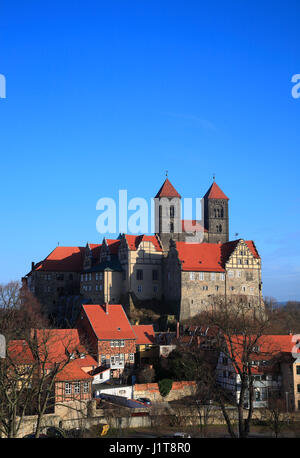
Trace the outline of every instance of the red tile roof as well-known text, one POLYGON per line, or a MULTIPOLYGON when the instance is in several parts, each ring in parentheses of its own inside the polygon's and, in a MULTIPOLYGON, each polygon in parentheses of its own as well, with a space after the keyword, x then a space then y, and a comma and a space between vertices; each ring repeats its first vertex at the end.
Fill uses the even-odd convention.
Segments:
POLYGON ((77 351, 83 351, 83 348, 80 342, 78 331, 77 329, 39 329, 35 331, 39 353, 42 360, 46 361, 46 366, 51 367, 55 363, 62 363, 68 359, 67 353, 73 353, 77 351))
POLYGON ((198 244, 182 242, 176 242, 176 248, 178 252, 178 256, 182 264, 182 271, 200 271, 223 272, 225 271, 222 261, 222 250, 221 252, 222 245, 218 244, 200 243, 198 244))
MULTIPOLYGON (((225 272, 225 264, 228 259, 241 240, 234 240, 236 241, 227 242, 223 244, 203 243, 196 243, 176 242, 176 248, 178 252, 178 256, 182 264, 182 271, 197 271, 220 272, 225 272)), ((253 241, 245 241, 246 244, 255 258, 259 258, 259 256, 253 241)))
POLYGON ((94 364, 87 364, 87 362, 85 362, 86 366, 81 366, 83 360, 79 358, 70 361, 57 375, 56 377, 56 381, 58 381, 91 380, 94 378, 82 369, 84 368, 82 367, 93 366, 97 367, 97 362, 93 359, 94 364))
POLYGON ((134 235, 124 234, 124 236, 127 242, 128 246, 130 250, 136 251, 141 242, 148 241, 148 242, 152 242, 155 247, 156 251, 162 251, 162 248, 156 236, 154 235, 134 235))
POLYGON ((8 342, 7 348, 7 352, 9 357, 14 364, 33 364, 35 360, 28 344, 25 340, 12 340, 8 342))
MULTIPOLYGON (((272 360, 276 361, 277 358, 286 353, 290 355, 294 352, 300 354, 300 349, 295 348, 296 342, 292 340, 294 336, 290 335, 264 335, 259 337, 256 342, 256 336, 252 336, 232 335, 230 341, 228 336, 225 337, 228 349, 229 356, 233 356, 237 363, 240 369, 242 369, 243 349, 245 344, 248 349, 252 341, 256 343, 254 345, 259 347, 259 351, 251 353, 250 359, 253 361, 268 361, 272 360)), ((253 374, 261 372, 265 369, 263 366, 252 366, 252 372, 253 374)), ((266 370, 269 370, 268 365, 266 370)))
POLYGON ((121 304, 110 304, 104 305, 88 304, 82 306, 83 310, 87 317, 93 329, 95 334, 99 340, 136 339, 136 336, 121 304), (106 307, 108 313, 106 313, 106 307))
POLYGON ((57 246, 45 259, 34 266, 33 270, 44 271, 70 272, 80 272, 82 269, 85 247, 69 247, 57 246))
POLYGON ((208 190, 204 197, 204 198, 213 199, 222 199, 229 200, 229 199, 215 182, 213 182, 213 183, 208 190))
POLYGON ((134 325, 132 327, 137 337, 136 343, 137 345, 150 344, 154 344, 155 338, 155 333, 153 327, 153 325, 134 325))
POLYGON ((177 197, 181 198, 180 194, 178 193, 171 183, 167 177, 166 179, 156 195, 155 198, 164 197, 177 197))

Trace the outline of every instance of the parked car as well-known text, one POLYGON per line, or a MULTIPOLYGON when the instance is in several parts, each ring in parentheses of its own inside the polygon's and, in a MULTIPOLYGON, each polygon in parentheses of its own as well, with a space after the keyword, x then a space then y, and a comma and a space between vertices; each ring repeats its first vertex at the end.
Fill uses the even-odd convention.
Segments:
POLYGON ((178 432, 174 433, 173 437, 187 438, 191 438, 191 436, 187 433, 181 432, 178 432))
MULTIPOLYGON (((35 434, 29 434, 27 435, 26 435, 22 438, 28 438, 30 439, 35 438, 35 434)), ((41 434, 40 433, 39 438, 48 438, 50 437, 45 434, 41 434)))
POLYGON ((149 398, 137 398, 136 401, 140 402, 147 406, 151 406, 152 404, 149 398))
POLYGON ((61 428, 57 427, 49 427, 46 432, 47 436, 47 437, 54 438, 65 438, 67 437, 67 433, 61 428))

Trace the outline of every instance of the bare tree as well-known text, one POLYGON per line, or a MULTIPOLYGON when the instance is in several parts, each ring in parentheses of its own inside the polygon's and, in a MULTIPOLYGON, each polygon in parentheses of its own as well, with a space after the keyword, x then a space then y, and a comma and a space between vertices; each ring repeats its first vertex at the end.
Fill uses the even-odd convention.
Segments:
MULTIPOLYGON (((253 367, 251 363, 255 349, 259 341, 269 328, 270 323, 263 307, 246 296, 237 296, 228 298, 212 297, 212 305, 207 311, 200 314, 192 320, 193 324, 197 323, 201 326, 212 327, 217 330, 213 344, 215 352, 229 360, 234 374, 239 376, 240 391, 238 398, 235 391, 221 385, 217 374, 204 370, 203 364, 199 366, 199 379, 209 387, 212 398, 220 407, 227 425, 228 431, 232 437, 236 437, 234 422, 232 411, 237 411, 238 437, 248 437, 250 430, 251 420, 253 415, 254 387, 253 367), (247 408, 245 408, 245 401, 247 397, 247 408)), ((268 356, 270 358, 271 348, 268 356)))
MULTIPOLYGON (((57 384, 63 371, 67 371, 64 376, 68 379, 68 371, 72 364, 74 358, 79 357, 78 340, 74 339, 74 330, 65 330, 63 340, 58 331, 44 327, 48 324, 41 311, 39 304, 29 291, 16 281, 0 287, 0 333, 4 335, 6 340, 6 357, 0 360, 0 432, 7 437, 17 437, 20 428, 26 415, 36 415, 35 437, 39 437, 44 417, 48 411, 58 405, 57 398, 57 384)), ((77 403, 76 407, 71 406, 69 402, 65 403, 69 407, 79 412, 81 418, 85 409, 80 404, 85 407, 85 403, 80 400, 81 390, 80 395, 76 397, 77 403)))

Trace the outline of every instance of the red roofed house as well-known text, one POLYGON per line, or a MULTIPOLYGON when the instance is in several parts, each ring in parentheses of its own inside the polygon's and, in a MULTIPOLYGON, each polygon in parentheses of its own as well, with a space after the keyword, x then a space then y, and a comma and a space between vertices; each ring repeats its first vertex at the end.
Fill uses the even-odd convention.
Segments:
POLYGON ((91 353, 96 360, 98 366, 111 369, 111 378, 119 378, 128 375, 134 367, 136 348, 136 336, 121 304, 107 304, 101 305, 91 304, 83 305, 76 324, 81 336, 85 336, 88 342, 91 353))
POLYGON ((84 247, 69 247, 57 246, 44 260, 32 265, 32 269, 23 280, 27 285, 29 289, 45 307, 50 315, 56 315, 59 301, 62 296, 78 295, 80 290, 80 273, 83 267, 84 247))
POLYGON ((156 344, 155 337, 155 333, 152 325, 134 325, 132 327, 137 337, 136 342, 136 351, 137 349, 136 357, 136 361, 138 366, 145 364, 152 364, 158 357, 158 348, 156 344))
MULTIPOLYGON (((287 410, 292 411, 300 411, 300 359, 299 344, 296 346, 299 336, 285 335, 264 335, 259 337, 253 346, 253 352, 250 356, 251 366, 251 374, 253 377, 254 391, 255 397, 253 406, 257 408, 267 406, 268 400, 272 398, 283 399, 287 410)), ((224 351, 220 353, 217 367, 217 379, 219 384, 224 388, 228 390, 239 400, 240 393, 240 376, 239 371, 247 371, 247 367, 243 362, 248 357, 243 357, 244 353, 243 348, 250 348, 251 341, 256 340, 255 336, 243 336, 237 335, 231 337, 230 342, 227 336, 224 351)), ((245 396, 245 406, 248 407, 248 399, 249 393, 247 392, 245 396)))
POLYGON ((261 264, 260 257, 253 242, 241 239, 232 242, 222 243, 193 243, 177 242, 172 244, 165 260, 165 299, 169 304, 170 309, 182 320, 195 315, 208 308, 212 303, 213 297, 218 296, 246 295, 249 300, 249 304, 263 305, 261 287, 261 264))
POLYGON ((41 329, 32 331, 32 335, 34 336, 39 357, 40 366, 39 370, 47 375, 51 373, 54 369, 58 367, 57 373, 55 377, 55 403, 60 402, 79 400, 89 400, 92 396, 92 385, 93 377, 87 373, 97 367, 97 363, 93 357, 89 355, 86 347, 82 345, 79 338, 79 334, 77 329, 41 329))

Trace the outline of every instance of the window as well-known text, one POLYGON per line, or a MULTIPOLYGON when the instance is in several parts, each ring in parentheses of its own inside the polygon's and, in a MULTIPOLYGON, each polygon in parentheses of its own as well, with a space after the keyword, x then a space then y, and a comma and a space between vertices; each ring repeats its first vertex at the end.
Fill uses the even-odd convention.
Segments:
POLYGON ((256 390, 255 393, 255 399, 256 401, 260 401, 261 400, 260 391, 256 390))
POLYGON ((88 274, 85 274, 85 281, 88 281, 88 274))
POLYGON ((83 274, 81 274, 81 282, 83 282, 83 278, 84 278, 83 274))
POLYGON ((296 371, 297 375, 300 375, 300 365, 297 365, 296 367, 296 371))
POLYGON ((231 292, 232 291, 235 289, 232 285, 230 288, 231 292))
POLYGON ((248 259, 245 259, 244 262, 245 265, 248 265, 249 263, 248 259))
POLYGON ((208 290, 208 286, 206 285, 205 284, 202 288, 202 290, 208 291, 206 290, 208 290))
POLYGON ((174 217, 175 213, 175 210, 173 205, 171 206, 170 207, 170 217, 174 217))
POLYGON ((170 233, 173 233, 174 231, 174 223, 172 222, 170 222, 170 233))
POLYGON ((65 383, 65 393, 66 395, 70 395, 72 392, 72 385, 69 383, 65 383))
POLYGON ((300 400, 298 400, 298 410, 300 410, 300 400))
POLYGON ((105 355, 101 355, 101 365, 106 363, 106 356, 105 355))
POLYGON ((140 294, 142 291, 142 286, 140 285, 138 285, 137 290, 140 294))
POLYGON ((156 270, 152 270, 152 279, 153 281, 157 281, 158 279, 158 270, 154 269, 156 270))
POLYGON ((89 391, 89 382, 83 382, 83 393, 88 393, 89 391))
POLYGON ((93 274, 89 273, 89 280, 92 280, 92 275, 93 274))
POLYGON ((130 362, 134 362, 134 353, 130 353, 129 356, 129 360, 130 362))
POLYGON ((110 344, 111 347, 113 348, 115 345, 115 341, 111 341, 110 344))
POLYGON ((194 272, 190 272, 190 280, 194 280, 195 278, 195 273, 194 272))
POLYGON ((199 272, 199 280, 202 281, 204 280, 204 272, 199 272))
POLYGON ((215 279, 215 273, 211 273, 210 276, 210 278, 213 282, 215 279))
POLYGON ((125 341, 124 340, 120 340, 119 345, 120 347, 124 347, 125 345, 125 341))
POLYGON ((240 278, 241 278, 241 271, 237 271, 237 277, 240 278))
POLYGON ((241 265, 242 263, 242 259, 239 258, 238 260, 238 264, 241 265))
POLYGON ((225 274, 224 273, 220 273, 220 279, 221 281, 225 281, 225 274))
POLYGON ((246 292, 246 287, 244 286, 242 286, 242 291, 245 292, 246 292))
POLYGON ((136 279, 137 277, 137 281, 138 279, 139 281, 143 280, 143 270, 139 269, 138 269, 136 273, 137 275, 136 279))
POLYGON ((300 384, 297 384, 297 392, 300 393, 300 384))
POLYGON ((157 285, 154 285, 153 290, 154 294, 155 293, 159 290, 158 289, 157 285))
POLYGON ((217 291, 219 290, 219 286, 217 284, 215 287, 216 292, 217 291))
POLYGON ((230 270, 229 272, 228 270, 228 274, 229 278, 233 278, 234 276, 234 271, 230 270))
POLYGON ((79 394, 80 392, 80 382, 75 382, 74 385, 74 394, 79 394))
POLYGON ((62 274, 57 274, 56 276, 56 280, 60 281, 64 280, 64 275, 62 274))

